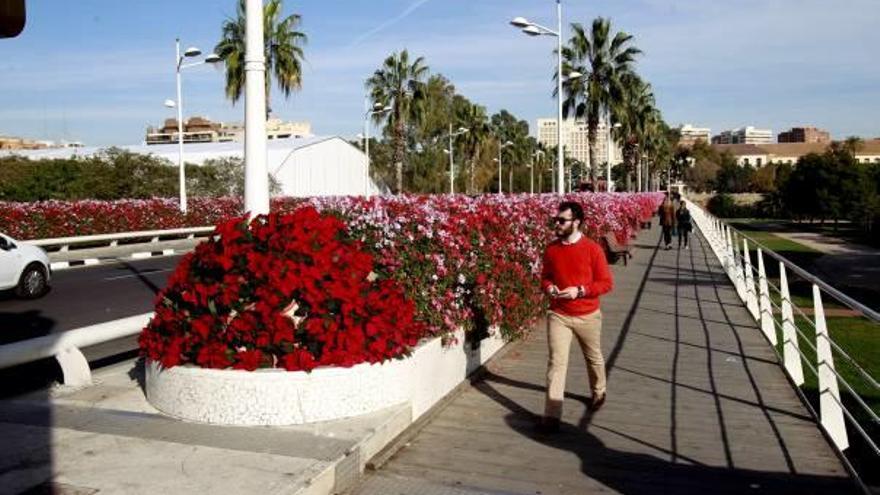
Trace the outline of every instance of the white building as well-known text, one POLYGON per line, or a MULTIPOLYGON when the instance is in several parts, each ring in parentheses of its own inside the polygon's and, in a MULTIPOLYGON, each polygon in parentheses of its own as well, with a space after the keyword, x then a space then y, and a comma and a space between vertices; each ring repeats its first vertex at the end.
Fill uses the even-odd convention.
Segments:
MULTIPOLYGON (((365 186, 366 155, 359 149, 338 136, 277 139, 267 142, 267 160, 268 170, 281 186, 281 196, 303 197, 310 196, 363 195, 365 186)), ((184 162, 200 165, 211 158, 244 157, 243 143, 237 142, 219 143, 196 143, 184 145, 184 162)), ((15 154, 33 159, 69 158, 75 156, 87 157, 100 152, 104 148, 85 147, 56 149, 0 151, 0 156, 15 154)), ((161 145, 150 145, 124 146, 119 148, 135 153, 147 154, 166 159, 176 166, 178 159, 177 144, 161 145)), ((385 192, 371 181, 371 193, 377 194, 385 192)))
MULTIPOLYGON (((588 126, 585 120, 565 119, 563 123, 563 142, 565 154, 581 162, 589 164, 589 151, 588 126)), ((556 119, 546 118, 538 118, 537 123, 537 142, 547 148, 556 147, 558 138, 556 119)), ((604 165, 607 161, 607 129, 604 121, 600 121, 597 129, 596 144, 596 162, 604 165)), ((611 151, 611 165, 619 164, 622 160, 622 153, 620 147, 614 142, 611 151)))
POLYGON ((684 124, 679 127, 679 136, 680 134, 679 144, 686 146, 690 146, 701 140, 708 144, 711 142, 711 132, 710 128, 703 128, 695 127, 690 124, 684 124))
POLYGON ((726 130, 712 138, 712 144, 753 144, 757 145, 770 144, 774 143, 774 136, 772 130, 768 129, 759 129, 752 126, 747 126, 731 130, 726 130))

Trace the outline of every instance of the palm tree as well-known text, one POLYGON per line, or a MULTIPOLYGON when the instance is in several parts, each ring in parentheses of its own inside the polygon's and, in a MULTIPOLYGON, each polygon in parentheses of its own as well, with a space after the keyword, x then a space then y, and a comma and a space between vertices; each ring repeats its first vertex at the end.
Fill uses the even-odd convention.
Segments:
POLYGON ((645 162, 644 171, 639 187, 640 191, 651 190, 652 180, 656 184, 660 168, 666 170, 667 183, 672 181, 669 172, 669 167, 672 155, 671 145, 668 136, 669 128, 663 120, 659 110, 655 109, 647 115, 644 140, 644 158, 645 162))
POLYGON ((479 105, 472 103, 460 95, 456 95, 453 106, 455 126, 467 128, 468 132, 459 137, 458 141, 464 153, 459 156, 467 157, 468 169, 468 184, 467 191, 470 195, 476 193, 476 164, 481 153, 492 140, 490 123, 485 108, 479 105))
POLYGON ((655 102, 653 93, 650 85, 634 74, 630 74, 621 78, 623 93, 623 97, 612 109, 612 119, 621 125, 616 129, 614 139, 621 143, 623 154, 623 162, 626 186, 627 191, 632 189, 632 172, 640 165, 640 152, 644 147, 650 119, 655 110, 655 102))
POLYGON ((386 121, 386 132, 391 135, 394 150, 393 159, 396 169, 396 191, 399 195, 403 190, 403 169, 406 152, 407 127, 414 121, 418 121, 418 115, 421 105, 417 104, 423 97, 424 90, 422 82, 429 70, 421 56, 411 62, 407 49, 386 58, 381 67, 367 80, 366 85, 373 103, 391 107, 391 111, 384 114, 374 114, 376 124, 386 121))
POLYGON ((573 34, 568 43, 563 49, 564 66, 570 71, 580 72, 584 77, 563 82, 563 111, 565 118, 572 114, 575 118, 587 120, 590 164, 590 179, 595 184, 596 177, 597 133, 600 116, 621 101, 624 93, 623 80, 634 72, 633 67, 636 55, 642 52, 632 44, 633 37, 621 31, 612 35, 610 20, 598 17, 593 22, 589 32, 579 23, 572 24, 573 34))
MULTIPOLYGON (((292 14, 282 19, 283 0, 269 0, 263 5, 264 43, 264 52, 267 75, 272 76, 286 98, 292 91, 300 89, 302 82, 303 45, 308 41, 306 35, 297 30, 302 18, 296 14, 292 14)), ((239 0, 236 18, 227 18, 222 25, 222 39, 214 48, 215 53, 223 59, 226 67, 226 95, 234 104, 241 96, 245 83, 245 0, 239 0)), ((266 76, 266 106, 267 118, 271 111, 270 98, 271 78, 266 76)))

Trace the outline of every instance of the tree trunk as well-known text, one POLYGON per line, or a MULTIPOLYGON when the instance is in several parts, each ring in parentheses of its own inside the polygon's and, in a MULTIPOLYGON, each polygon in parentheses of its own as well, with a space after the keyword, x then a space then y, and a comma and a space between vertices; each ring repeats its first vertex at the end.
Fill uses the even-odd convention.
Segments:
POLYGON ((403 119, 398 118, 397 120, 395 132, 397 136, 397 140, 395 150, 396 186, 396 194, 403 194, 403 163, 405 148, 403 119))
POLYGON ((598 121, 596 117, 592 116, 588 118, 588 135, 589 157, 589 172, 590 182, 595 188, 596 184, 596 172, 598 164, 596 159, 597 147, 597 139, 598 121))

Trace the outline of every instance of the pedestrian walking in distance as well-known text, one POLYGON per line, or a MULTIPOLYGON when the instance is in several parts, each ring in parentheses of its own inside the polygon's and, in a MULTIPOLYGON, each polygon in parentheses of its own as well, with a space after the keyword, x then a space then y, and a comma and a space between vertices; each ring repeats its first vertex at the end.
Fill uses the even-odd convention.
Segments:
POLYGON ((692 219, 684 201, 680 201, 680 206, 676 213, 676 220, 678 232, 678 248, 681 249, 683 244, 685 249, 688 249, 689 235, 692 229, 692 219))
POLYGON ((671 249, 672 239, 672 231, 675 226, 676 214, 675 206, 668 193, 661 204, 658 211, 660 219, 660 224, 662 228, 662 233, 666 251, 667 250, 671 249))
POLYGON ((549 355, 547 373, 547 389, 544 415, 538 425, 540 431, 548 433, 558 431, 562 411, 569 354, 572 337, 576 338, 586 362, 592 397, 589 407, 591 411, 598 411, 606 401, 606 374, 604 358, 601 349, 601 327, 602 319, 599 297, 609 292, 613 284, 611 275, 602 247, 581 233, 584 215, 581 205, 575 202, 562 202, 552 220, 556 239, 545 249, 541 285, 550 300, 547 322, 549 355))

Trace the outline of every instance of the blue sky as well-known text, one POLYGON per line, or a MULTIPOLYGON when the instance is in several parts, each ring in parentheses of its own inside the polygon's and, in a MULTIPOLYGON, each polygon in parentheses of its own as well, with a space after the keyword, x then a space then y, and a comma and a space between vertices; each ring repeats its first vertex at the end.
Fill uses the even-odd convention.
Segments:
MULTIPOLYGON (((659 105, 670 124, 689 122, 719 130, 749 124, 780 131, 797 124, 812 124, 830 130, 834 136, 880 137, 880 65, 875 52, 880 43, 880 2, 873 0, 564 0, 565 21, 589 23, 596 15, 611 17, 614 27, 631 33, 644 52, 638 70, 654 85, 659 105)), ((236 0, 137 1, 101 0, 28 0, 28 25, 20 38, 0 40, 0 134, 53 139, 78 139, 92 145, 134 144, 142 140, 145 126, 173 115, 161 103, 174 95, 174 37, 209 52, 219 37, 221 20, 234 13, 236 0)), ((533 124, 535 118, 554 115, 551 75, 554 68, 551 38, 528 39, 506 23, 519 14, 549 25, 556 20, 553 0, 285 0, 286 10, 301 13, 308 38, 303 90, 284 101, 275 93, 273 108, 281 119, 312 121, 314 133, 352 136, 361 131, 364 100, 363 82, 390 52, 404 48, 425 58, 432 71, 446 74, 463 94, 494 112, 504 107, 533 124)), ((243 120, 243 104, 233 106, 223 98, 223 74, 205 66, 188 71, 184 77, 184 102, 187 115, 200 114, 219 120, 243 120)))

